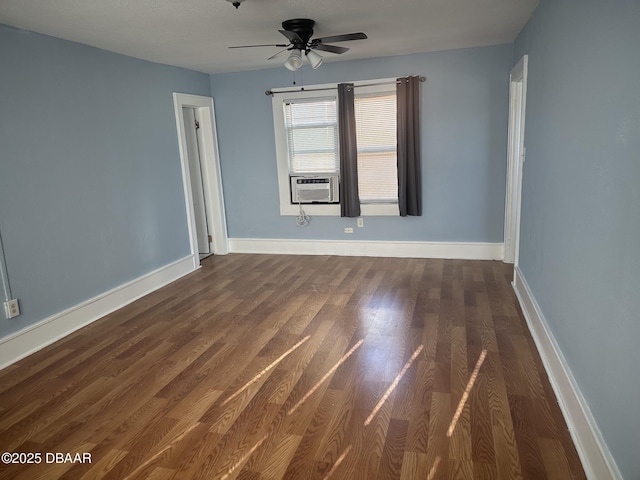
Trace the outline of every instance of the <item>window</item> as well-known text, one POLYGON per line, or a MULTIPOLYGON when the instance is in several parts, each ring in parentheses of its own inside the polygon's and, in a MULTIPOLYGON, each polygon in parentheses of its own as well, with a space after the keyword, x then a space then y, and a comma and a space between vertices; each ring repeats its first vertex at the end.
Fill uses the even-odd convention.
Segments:
MULTIPOLYGON (((301 91, 284 91, 280 94, 276 88, 272 97, 280 200, 280 211, 282 215, 298 215, 299 205, 292 205, 290 193, 290 174, 339 174, 339 151, 337 117, 337 85, 317 85, 301 91)), ((376 86, 356 85, 355 98, 356 127, 357 131, 359 191, 362 215, 398 215, 397 199, 396 110, 395 79, 375 80, 376 86)), ((306 204, 303 209, 311 215, 340 215, 340 205, 326 205, 306 204)))
POLYGON ((311 98, 298 101, 289 100, 283 103, 289 167, 289 172, 293 174, 322 173, 339 173, 339 165, 337 117, 337 100, 333 98, 311 98))
POLYGON ((398 192, 397 175, 396 99, 395 91, 377 94, 356 94, 354 102, 356 121, 356 132, 358 159, 358 184, 359 196, 361 204, 379 203, 397 203, 398 192))

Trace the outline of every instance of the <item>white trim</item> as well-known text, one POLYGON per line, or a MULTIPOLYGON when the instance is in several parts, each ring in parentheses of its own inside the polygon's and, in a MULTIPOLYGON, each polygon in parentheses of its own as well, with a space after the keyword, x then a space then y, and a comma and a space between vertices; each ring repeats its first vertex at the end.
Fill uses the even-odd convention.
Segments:
POLYGON ((510 75, 509 100, 509 114, 507 160, 506 192, 505 197, 505 222, 504 226, 505 262, 518 264, 522 178, 522 170, 525 157, 524 136, 525 128, 527 81, 528 69, 528 55, 524 55, 513 68, 510 75))
POLYGON ((439 258, 489 260, 503 260, 503 244, 499 243, 417 242, 405 241, 362 241, 278 239, 229 238, 230 251, 236 253, 315 255, 364 256, 413 258, 439 258))
MULTIPOLYGON (((399 217, 399 208, 397 203, 392 204, 361 204, 361 216, 390 216, 399 217)), ((334 216, 339 217, 341 213, 339 204, 302 204, 301 207, 307 215, 314 216, 334 216)), ((285 216, 298 216, 300 213, 300 205, 285 204, 281 203, 280 215, 285 216)), ((285 193, 288 199, 289 193, 289 189, 285 193)))
POLYGON ((4 368, 120 308, 172 282, 185 275, 194 271, 194 259, 191 255, 176 261, 79 304, 14 333, 0 339, 0 369, 4 368))
POLYGON ((587 403, 582 394, 543 314, 520 269, 516 266, 514 276, 513 287, 530 331, 537 347, 554 391, 585 471, 587 478, 595 480, 621 480, 622 476, 605 442, 587 403))
POLYGON ((182 111, 183 107, 195 108, 201 123, 200 128, 202 135, 203 143, 200 153, 201 159, 205 201, 207 205, 207 222, 211 226, 212 244, 212 252, 219 255, 228 253, 228 241, 222 184, 213 99, 209 97, 178 93, 173 92, 173 97, 184 191, 191 251, 194 261, 194 269, 199 264, 195 217, 192 195, 189 168, 187 154, 187 142, 182 111))

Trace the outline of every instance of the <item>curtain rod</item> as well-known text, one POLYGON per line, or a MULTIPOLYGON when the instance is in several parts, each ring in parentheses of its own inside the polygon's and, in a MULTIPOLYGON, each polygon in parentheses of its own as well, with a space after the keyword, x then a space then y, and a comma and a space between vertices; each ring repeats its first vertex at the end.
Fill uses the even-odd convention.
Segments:
MULTIPOLYGON (((305 91, 320 91, 335 90, 337 87, 315 88, 311 88, 310 90, 306 90, 302 87, 298 89, 283 90, 278 92, 274 92, 271 90, 266 90, 265 95, 269 96, 275 93, 287 93, 305 91)), ((397 80, 394 82, 389 81, 385 82, 370 83, 357 85, 352 86, 355 88, 374 86, 393 84, 401 83, 397 80)), ((419 76, 420 83, 426 81, 426 77, 422 76, 419 76)), ((348 81, 344 83, 349 83, 348 81)))

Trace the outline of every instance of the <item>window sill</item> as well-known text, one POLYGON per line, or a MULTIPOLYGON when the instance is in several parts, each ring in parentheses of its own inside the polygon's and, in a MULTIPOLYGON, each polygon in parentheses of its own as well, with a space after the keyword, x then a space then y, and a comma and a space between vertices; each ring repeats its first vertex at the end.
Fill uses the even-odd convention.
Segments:
MULTIPOLYGON (((398 204, 363 204, 361 207, 361 216, 399 216, 398 204)), ((307 215, 314 216, 340 216, 340 204, 325 205, 313 204, 303 204, 302 208, 307 215)), ((281 205, 280 212, 281 216, 295 216, 299 215, 300 206, 296 205, 287 204, 281 205)))

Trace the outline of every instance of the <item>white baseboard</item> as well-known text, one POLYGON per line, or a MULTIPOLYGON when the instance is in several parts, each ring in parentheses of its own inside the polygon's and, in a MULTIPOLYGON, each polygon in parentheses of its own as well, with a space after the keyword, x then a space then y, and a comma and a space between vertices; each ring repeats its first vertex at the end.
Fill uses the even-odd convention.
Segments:
POLYGON ((199 262, 193 255, 174 262, 79 304, 5 337, 0 340, 0 369, 4 368, 79 329, 126 305, 195 270, 199 262))
POLYGON ((513 287, 533 338, 537 347, 566 422, 583 465, 587 478, 595 480, 622 480, 622 476, 605 442, 586 401, 583 396, 536 300, 531 291, 520 269, 516 266, 513 287))
POLYGON ((362 241, 278 239, 229 238, 229 250, 234 253, 317 255, 360 256, 417 258, 437 258, 487 260, 503 260, 503 243, 470 243, 448 242, 444 243, 430 242, 395 241, 362 241))

